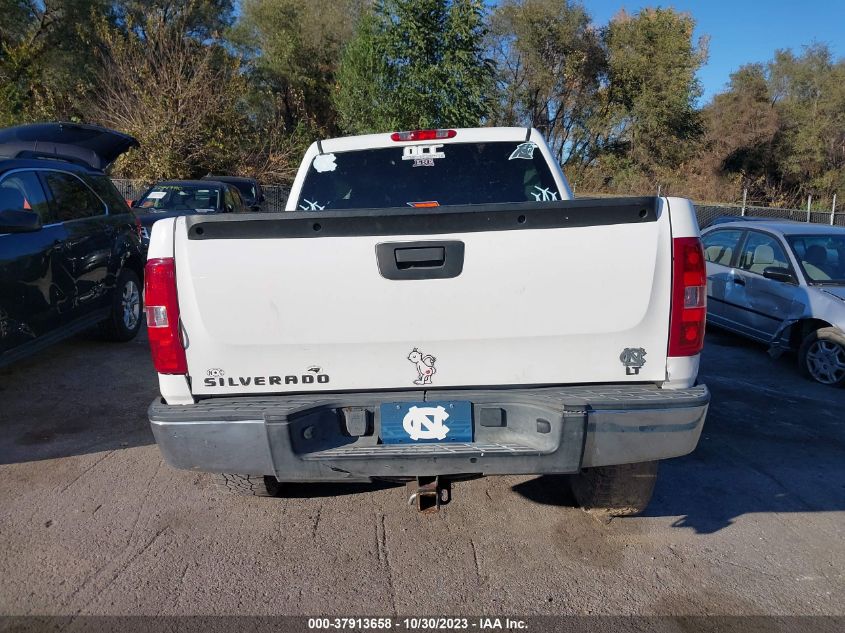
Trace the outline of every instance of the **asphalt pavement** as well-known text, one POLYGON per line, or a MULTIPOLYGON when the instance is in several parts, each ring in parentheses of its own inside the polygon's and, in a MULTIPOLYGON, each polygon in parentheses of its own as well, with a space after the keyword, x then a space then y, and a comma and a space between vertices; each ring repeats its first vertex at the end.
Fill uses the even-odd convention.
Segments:
POLYGON ((175 470, 163 463, 148 426, 145 409, 158 391, 144 335, 127 344, 112 344, 83 335, 0 371, 0 615, 302 614, 306 615, 449 614, 794 615, 845 614, 845 390, 819 386, 798 376, 793 356, 771 360, 762 347, 727 334, 710 331, 700 377, 712 389, 712 403, 700 444, 694 454, 662 463, 654 499, 644 516, 601 523, 574 506, 564 477, 501 477, 455 483, 452 502, 437 515, 420 515, 409 509, 403 485, 297 485, 283 499, 243 498, 219 492, 208 475, 175 470))

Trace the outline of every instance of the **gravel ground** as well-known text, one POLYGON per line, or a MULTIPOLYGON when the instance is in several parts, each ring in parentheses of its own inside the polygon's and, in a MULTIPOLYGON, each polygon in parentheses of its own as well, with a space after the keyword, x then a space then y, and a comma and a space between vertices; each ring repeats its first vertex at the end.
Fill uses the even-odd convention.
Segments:
POLYGON ((772 361, 763 348, 716 330, 709 334, 700 378, 712 389, 713 401, 699 448, 690 456, 663 462, 654 499, 645 516, 601 523, 574 507, 562 477, 503 477, 456 483, 453 502, 437 515, 416 515, 407 506, 404 486, 296 485, 285 499, 240 498, 219 493, 209 476, 172 469, 162 462, 144 414, 157 389, 145 339, 118 345, 80 336, 0 372, 0 615, 171 614, 481 614, 790 615, 845 615, 845 393, 800 379, 791 356, 772 361))

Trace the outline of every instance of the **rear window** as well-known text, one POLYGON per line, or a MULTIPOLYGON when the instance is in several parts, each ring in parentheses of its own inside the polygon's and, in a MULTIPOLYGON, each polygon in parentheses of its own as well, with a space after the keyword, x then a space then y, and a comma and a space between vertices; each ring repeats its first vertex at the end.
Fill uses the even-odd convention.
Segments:
POLYGON ((243 197, 246 201, 254 201, 257 197, 257 192, 255 191, 255 187, 252 183, 239 181, 232 184, 239 190, 239 191, 243 197))
POLYGON ((410 145, 319 155, 315 157, 307 173, 296 209, 310 211, 361 208, 376 208, 506 203, 561 200, 561 193, 542 154, 534 143, 501 142, 456 144, 433 144, 410 145))
POLYGON ((115 214, 128 213, 128 208, 125 199, 121 197, 110 179, 106 176, 102 176, 86 175, 84 178, 92 188, 108 206, 110 213, 115 214))
POLYGON ((149 190, 138 202, 136 206, 153 212, 179 210, 190 210, 200 212, 216 212, 219 207, 219 191, 215 188, 196 185, 156 185, 149 190))

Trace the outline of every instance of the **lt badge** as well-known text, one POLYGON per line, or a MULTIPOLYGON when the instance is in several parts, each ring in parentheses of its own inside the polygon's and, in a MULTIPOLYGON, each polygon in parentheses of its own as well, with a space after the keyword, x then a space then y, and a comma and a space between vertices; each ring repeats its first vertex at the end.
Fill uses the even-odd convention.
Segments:
POLYGON ((626 375, 638 375, 641 369, 646 363, 645 359, 646 353, 645 349, 641 348, 625 348, 620 355, 620 360, 625 367, 626 371, 626 375))

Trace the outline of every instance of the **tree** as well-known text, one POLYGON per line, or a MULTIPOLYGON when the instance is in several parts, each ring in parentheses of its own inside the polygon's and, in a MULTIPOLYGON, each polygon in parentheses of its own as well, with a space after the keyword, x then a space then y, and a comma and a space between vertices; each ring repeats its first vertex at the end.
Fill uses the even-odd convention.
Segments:
POLYGON ((693 43, 694 20, 691 16, 668 9, 642 9, 635 17, 622 12, 610 22, 604 33, 609 64, 609 100, 615 107, 614 122, 620 142, 619 160, 613 166, 613 170, 633 169, 653 178, 661 173, 672 172, 695 154, 704 129, 696 101, 702 92, 695 74, 706 59, 707 40, 700 39, 697 44, 693 43))
POLYGON ((335 130, 335 123, 331 95, 342 49, 353 35, 355 25, 363 10, 365 0, 339 0, 329 3, 320 3, 307 0, 244 0, 241 19, 232 32, 232 37, 245 53, 254 94, 251 106, 259 116, 275 118, 277 105, 287 128, 292 130, 302 123, 321 129, 335 130), (276 99, 267 99, 268 94, 276 95, 276 99))
POLYGON ((777 155, 773 146, 782 121, 771 99, 765 67, 760 64, 748 64, 731 75, 727 90, 715 96, 703 112, 705 127, 703 150, 698 160, 697 174, 688 174, 688 180, 698 180, 700 184, 692 190, 704 198, 727 200, 726 193, 733 190, 734 198, 739 197, 743 188, 748 188, 753 200, 777 198, 780 183, 777 174, 777 155))
POLYGON ((334 100, 341 126, 345 131, 357 133, 404 129, 478 125, 489 114, 494 64, 484 56, 484 39, 486 32, 483 0, 378 0, 372 13, 363 17, 355 36, 343 53, 334 100))
POLYGON ((154 24, 159 21, 168 24, 179 23, 187 36, 202 40, 212 39, 218 36, 233 23, 234 15, 234 0, 112 0, 115 14, 120 25, 127 29, 133 29, 142 37, 146 35, 145 30, 147 23, 154 24))
POLYGON ((499 97, 496 118, 500 125, 530 125, 543 131, 560 163, 573 169, 588 165, 597 157, 609 132, 606 124, 607 102, 603 93, 607 70, 606 57, 598 31, 592 27, 589 16, 583 6, 569 0, 506 0, 492 13, 491 48, 498 70, 499 97))
POLYGON ((834 62, 829 48, 819 43, 805 48, 803 55, 797 56, 788 50, 779 50, 768 66, 771 97, 783 121, 777 144, 777 150, 782 157, 780 168, 785 188, 792 190, 798 198, 814 192, 832 193, 845 190, 845 61, 834 62))
POLYGON ((800 206, 811 193, 817 199, 845 189, 845 61, 834 61, 828 47, 817 44, 807 47, 800 56, 788 50, 779 50, 768 64, 745 65, 732 75, 728 89, 716 96, 703 112, 707 130, 703 151, 698 159, 702 166, 698 174, 690 172, 685 175, 688 183, 699 184, 692 189, 702 197, 725 199, 725 190, 732 190, 737 198, 745 187, 753 199, 788 206, 800 206))
POLYGON ((141 147, 122 157, 118 165, 119 171, 131 177, 149 180, 164 178, 201 176, 211 171, 227 171, 237 164, 247 129, 245 118, 238 108, 238 102, 245 89, 245 81, 239 70, 239 60, 231 57, 219 43, 201 42, 187 35, 187 22, 165 22, 160 15, 151 15, 140 29, 123 30, 103 25, 101 35, 104 49, 94 117, 97 122, 133 135, 140 141, 141 147))
POLYGON ((93 84, 97 63, 91 52, 98 44, 94 25, 99 21, 112 19, 111 7, 106 0, 13 0, 11 6, 0 13, 0 126, 42 119, 79 120, 83 117, 93 84))

